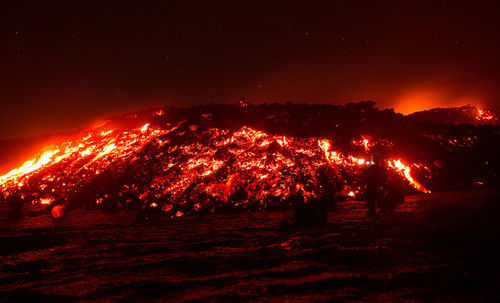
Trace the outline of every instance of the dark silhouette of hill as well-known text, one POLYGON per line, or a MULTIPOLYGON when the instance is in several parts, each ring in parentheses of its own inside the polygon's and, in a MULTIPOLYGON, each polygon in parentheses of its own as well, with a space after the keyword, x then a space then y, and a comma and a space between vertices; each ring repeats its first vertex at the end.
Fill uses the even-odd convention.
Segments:
POLYGON ((487 125, 496 125, 500 122, 498 119, 499 115, 498 111, 492 110, 485 110, 479 109, 470 105, 467 105, 462 107, 442 108, 436 108, 413 113, 407 116, 413 119, 423 122, 438 124, 445 124, 449 123, 458 124, 467 124, 478 125, 482 124, 487 125))

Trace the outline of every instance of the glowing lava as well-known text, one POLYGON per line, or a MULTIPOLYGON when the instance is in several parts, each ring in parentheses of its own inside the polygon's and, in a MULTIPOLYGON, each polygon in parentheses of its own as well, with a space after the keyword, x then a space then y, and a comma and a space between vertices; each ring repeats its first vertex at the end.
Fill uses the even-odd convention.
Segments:
MULTIPOLYGON (((320 196, 319 180, 326 176, 331 184, 347 197, 353 197, 362 190, 360 175, 364 167, 371 164, 370 150, 377 140, 364 137, 352 143, 354 147, 362 147, 363 155, 353 155, 333 149, 329 139, 303 138, 269 134, 246 126, 235 130, 216 128, 203 128, 182 120, 175 125, 159 126, 153 123, 147 123, 131 128, 111 128, 107 122, 81 135, 80 139, 65 142, 0 177, 0 189, 4 197, 18 196, 27 201, 48 206, 56 201, 65 205, 73 203, 92 203, 102 205, 112 202, 124 207, 138 203, 180 216, 189 211, 197 211, 214 204, 230 204, 234 207, 247 207, 265 208, 269 205, 285 205, 288 197, 299 192, 307 198, 320 196)), ((410 166, 403 165, 403 161, 390 159, 387 165, 396 171, 418 190, 424 192, 430 192, 412 177, 410 166)), ((60 208, 55 216, 62 215, 64 208, 60 208)), ((158 117, 160 113, 156 112, 151 116, 158 117)))
POLYGON ((394 169, 408 180, 413 187, 422 192, 426 193, 430 193, 430 191, 423 186, 418 182, 411 176, 411 168, 408 166, 403 164, 400 159, 394 160, 388 160, 387 162, 389 166, 389 167, 394 169))
MULTIPOLYGON (((328 140, 324 139, 322 140, 318 140, 318 146, 323 150, 325 157, 330 165, 357 166, 362 166, 371 164, 372 162, 367 161, 363 158, 359 158, 352 156, 343 157, 340 153, 335 151, 331 151, 331 144, 328 140)), ((411 170, 410 166, 404 165, 400 159, 390 159, 387 161, 388 167, 396 171, 402 176, 416 189, 422 192, 427 193, 431 192, 414 179, 411 175, 411 170)), ((363 144, 367 150, 368 148, 368 139, 363 139, 363 144)))
POLYGON ((494 116, 491 112, 477 108, 476 111, 477 109, 476 119, 480 121, 484 121, 486 122, 493 121, 495 117, 494 116))

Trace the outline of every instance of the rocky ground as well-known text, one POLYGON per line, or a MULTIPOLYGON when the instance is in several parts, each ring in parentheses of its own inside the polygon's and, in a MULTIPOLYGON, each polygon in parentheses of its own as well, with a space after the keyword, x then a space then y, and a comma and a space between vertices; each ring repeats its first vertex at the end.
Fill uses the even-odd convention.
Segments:
POLYGON ((149 222, 137 222, 137 212, 106 214, 96 211, 73 211, 60 220, 54 219, 47 213, 40 213, 25 209, 22 218, 8 218, 7 207, 3 204, 0 217, 0 301, 14 302, 129 301, 196 301, 284 301, 299 302, 322 301, 432 301, 467 302, 498 301, 500 285, 499 229, 500 203, 493 190, 477 189, 467 191, 438 193, 408 197, 395 213, 367 219, 363 202, 353 201, 339 203, 337 210, 329 213, 329 223, 325 227, 309 229, 279 229, 280 222, 292 213, 288 211, 274 211, 216 215, 171 219, 164 216, 153 217, 149 222))

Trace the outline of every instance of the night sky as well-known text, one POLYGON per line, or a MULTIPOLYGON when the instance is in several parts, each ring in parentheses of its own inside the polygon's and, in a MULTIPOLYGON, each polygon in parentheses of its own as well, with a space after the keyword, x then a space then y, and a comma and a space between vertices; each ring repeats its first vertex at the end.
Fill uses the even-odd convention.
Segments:
POLYGON ((0 122, 0 139, 23 137, 45 133, 70 131, 110 115, 165 105, 187 106, 212 103, 236 103, 242 96, 254 103, 291 101, 296 102, 341 104, 371 99, 381 107, 393 107, 398 111, 406 113, 431 107, 465 105, 493 106, 499 95, 500 5, 493 1, 433 1, 410 4, 405 1, 348 1, 299 1, 251 1, 53 1, 0 1, 0 99, 2 103, 0 122))

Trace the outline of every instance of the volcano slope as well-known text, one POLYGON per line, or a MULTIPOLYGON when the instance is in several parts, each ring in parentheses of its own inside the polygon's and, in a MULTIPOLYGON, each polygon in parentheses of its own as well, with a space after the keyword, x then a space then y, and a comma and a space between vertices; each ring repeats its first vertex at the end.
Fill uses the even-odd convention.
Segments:
POLYGON ((300 195, 308 201, 327 195, 331 201, 361 196, 362 188, 361 176, 365 167, 372 164, 373 157, 382 157, 390 171, 392 180, 399 181, 408 193, 432 191, 494 184, 498 172, 499 128, 494 125, 449 124, 434 124, 418 121, 389 110, 378 110, 373 102, 361 102, 337 106, 328 105, 284 104, 199 106, 191 108, 163 108, 112 118, 75 134, 46 149, 36 157, 0 177, 1 199, 17 210, 27 205, 51 210, 55 217, 80 208, 99 208, 110 212, 145 208, 178 217, 186 214, 241 210, 285 208, 290 205, 290 197, 300 195))

